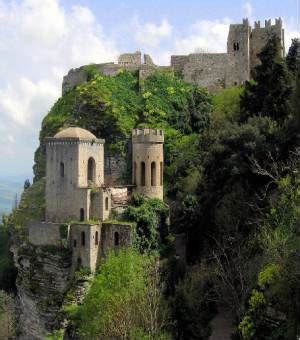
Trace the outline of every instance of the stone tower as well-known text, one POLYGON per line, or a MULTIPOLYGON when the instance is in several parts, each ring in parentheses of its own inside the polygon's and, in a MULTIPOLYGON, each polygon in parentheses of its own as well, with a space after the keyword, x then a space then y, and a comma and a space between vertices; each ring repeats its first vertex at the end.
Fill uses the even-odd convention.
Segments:
POLYGON ((46 220, 56 222, 64 222, 71 219, 84 221, 92 218, 105 219, 104 211, 109 210, 110 204, 110 198, 107 192, 101 188, 104 182, 104 140, 98 139, 90 132, 81 128, 75 127, 70 127, 58 133, 52 138, 46 138, 46 220))
POLYGON ((256 21, 252 30, 250 40, 251 38, 250 45, 251 46, 250 53, 250 59, 251 71, 253 72, 254 69, 260 62, 258 55, 262 50, 268 41, 268 40, 273 34, 279 39, 281 48, 281 56, 284 57, 285 53, 285 44, 283 24, 282 19, 278 18, 279 19, 275 19, 275 23, 273 26, 271 20, 265 20, 265 25, 266 26, 262 27, 260 21, 256 21))
POLYGON ((144 195, 149 198, 156 198, 163 199, 163 151, 164 135, 162 130, 158 129, 134 129, 132 133, 132 170, 132 181, 135 186, 135 191, 144 195))
POLYGON ((234 85, 239 85, 243 84, 245 80, 249 80, 250 74, 250 43, 251 27, 249 23, 248 19, 243 19, 243 24, 231 24, 229 29, 229 33, 227 43, 227 53, 231 55, 231 59, 232 67, 226 76, 227 82, 231 83, 234 85), (231 81, 228 80, 231 76, 234 79, 231 81))

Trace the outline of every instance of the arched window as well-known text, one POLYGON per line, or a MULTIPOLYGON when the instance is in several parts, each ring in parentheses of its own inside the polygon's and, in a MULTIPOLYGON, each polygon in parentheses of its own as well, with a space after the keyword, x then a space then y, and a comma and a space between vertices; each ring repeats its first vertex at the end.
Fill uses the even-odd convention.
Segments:
POLYGON ((109 208, 109 200, 107 196, 105 199, 105 210, 108 210, 109 208))
POLYGON ((75 238, 73 241, 73 247, 76 248, 77 244, 77 240, 75 238))
POLYGON ((156 164, 157 163, 153 162, 151 164, 151 186, 156 186, 156 164))
POLYGON ((84 221, 84 217, 85 219, 84 214, 84 210, 82 207, 80 210, 80 221, 84 221))
POLYGON ((239 51, 239 43, 237 43, 236 46, 236 50, 239 51))
POLYGON ((97 230, 95 233, 95 245, 98 245, 99 241, 99 234, 97 230))
POLYGON ((133 184, 136 185, 136 178, 137 170, 137 166, 136 162, 134 162, 133 167, 133 184))
POLYGON ((163 184, 163 162, 160 162, 160 186, 164 185, 163 184))
POLYGON ((85 246, 85 233, 83 230, 81 233, 81 245, 84 246, 85 246))
POLYGON ((146 171, 145 162, 141 162, 141 185, 144 186, 145 186, 145 181, 146 171))
POLYGON ((88 181, 90 181, 95 182, 96 174, 96 165, 95 161, 93 157, 90 157, 88 160, 88 181))
POLYGON ((62 161, 60 164, 60 177, 62 177, 63 179, 64 175, 64 164, 62 161))
POLYGON ((115 246, 119 246, 119 240, 120 242, 119 237, 119 233, 117 232, 115 232, 114 237, 114 244, 115 246))

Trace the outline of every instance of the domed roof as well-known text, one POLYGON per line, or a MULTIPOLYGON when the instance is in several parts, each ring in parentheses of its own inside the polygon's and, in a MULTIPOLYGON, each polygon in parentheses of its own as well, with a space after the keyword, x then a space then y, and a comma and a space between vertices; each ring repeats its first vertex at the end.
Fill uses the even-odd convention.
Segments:
POLYGON ((73 140, 73 138, 85 140, 92 140, 97 139, 96 136, 87 130, 83 129, 79 127, 69 127, 55 134, 54 138, 61 139, 63 139, 68 138, 66 139, 72 138, 73 140))

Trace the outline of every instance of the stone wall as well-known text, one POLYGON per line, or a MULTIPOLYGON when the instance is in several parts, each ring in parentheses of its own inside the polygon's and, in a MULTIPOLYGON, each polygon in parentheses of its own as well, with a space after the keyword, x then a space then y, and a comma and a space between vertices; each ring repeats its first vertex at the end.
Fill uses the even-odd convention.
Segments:
POLYGON ((81 209, 83 209, 84 215, 84 219, 89 219, 90 207, 90 193, 88 177, 88 160, 93 157, 95 164, 93 185, 99 187, 104 184, 104 154, 103 141, 98 140, 93 143, 86 141, 67 141, 49 138, 46 143, 46 220, 53 222, 64 222, 71 219, 76 220, 81 219, 81 209), (63 177, 61 173, 61 164, 63 165, 63 177))
POLYGON ((262 27, 260 21, 255 22, 255 26, 251 33, 251 48, 250 52, 251 66, 252 73, 256 65, 260 65, 260 61, 257 55, 260 53, 270 37, 274 35, 279 39, 282 47, 281 54, 282 58, 285 54, 285 44, 284 31, 282 21, 280 18, 275 20, 275 24, 273 26, 271 20, 265 20, 265 27, 262 27))
POLYGON ((112 202, 111 195, 111 191, 110 189, 100 188, 99 191, 91 193, 91 207, 90 216, 89 214, 90 219, 98 220, 99 219, 103 221, 109 218, 111 210, 112 202))
POLYGON ((109 251, 113 249, 117 249, 121 247, 127 247, 131 245, 133 241, 133 227, 131 224, 123 223, 118 224, 114 223, 108 223, 104 222, 102 225, 101 244, 101 257, 105 257, 108 255, 109 251))
POLYGON ((115 154, 105 153, 104 166, 105 185, 107 186, 111 186, 118 185, 122 182, 122 177, 123 177, 127 167, 126 160, 123 156, 119 154, 115 154))
POLYGON ((57 223, 46 222, 32 221, 28 226, 28 239, 31 244, 37 246, 50 245, 57 246, 61 246, 62 242, 61 231, 61 224, 57 223))
POLYGON ((72 272, 74 272, 78 267, 82 266, 88 268, 93 272, 94 272, 98 264, 100 259, 101 243, 101 225, 81 224, 71 225, 70 232, 70 243, 72 250, 72 272))

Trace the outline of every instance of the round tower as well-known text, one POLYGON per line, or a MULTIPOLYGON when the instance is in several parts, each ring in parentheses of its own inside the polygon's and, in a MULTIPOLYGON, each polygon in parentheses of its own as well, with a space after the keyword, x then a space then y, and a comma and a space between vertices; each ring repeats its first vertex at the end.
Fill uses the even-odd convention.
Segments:
POLYGON ((136 192, 140 193, 149 198, 158 198, 163 200, 163 149, 164 137, 163 130, 159 129, 151 129, 148 128, 144 129, 134 129, 132 133, 132 179, 136 192))

